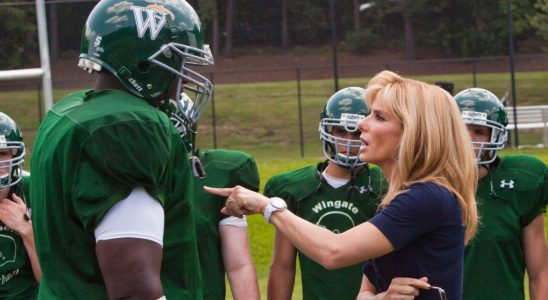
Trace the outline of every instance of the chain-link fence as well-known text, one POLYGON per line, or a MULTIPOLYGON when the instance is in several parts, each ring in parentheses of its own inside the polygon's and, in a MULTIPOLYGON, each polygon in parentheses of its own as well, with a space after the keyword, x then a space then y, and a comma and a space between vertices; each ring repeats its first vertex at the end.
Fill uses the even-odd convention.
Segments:
MULTIPOLYGON (((200 122, 198 144, 202 148, 219 148, 240 149, 259 155, 312 156, 321 155, 318 129, 319 115, 326 101, 334 91, 333 66, 323 66, 268 69, 214 71, 208 68, 202 71, 215 83, 215 92, 209 107, 200 122)), ((356 86, 365 86, 371 76, 384 69, 391 69, 401 74, 433 83, 437 81, 453 83, 455 93, 465 88, 477 86, 486 88, 501 96, 510 90, 510 79, 507 56, 490 58, 431 60, 408 62, 396 61, 349 65, 339 65, 339 87, 356 86)), ((26 81, 0 83, 0 100, 4 111, 14 117, 21 124, 31 141, 40 121, 40 86, 38 82, 26 81)), ((517 89, 517 105, 548 104, 543 87, 548 80, 548 54, 519 56, 515 58, 517 89)), ((92 87, 95 79, 74 67, 74 76, 54 77, 55 99, 60 99, 69 90, 92 87)), ((520 144, 532 145, 543 144, 542 129, 520 130, 520 144)))

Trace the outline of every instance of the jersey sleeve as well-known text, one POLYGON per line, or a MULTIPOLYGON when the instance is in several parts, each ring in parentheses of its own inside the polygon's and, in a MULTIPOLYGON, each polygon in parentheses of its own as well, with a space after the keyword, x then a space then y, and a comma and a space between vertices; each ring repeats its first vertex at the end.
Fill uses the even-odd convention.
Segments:
POLYGON ((258 169, 255 160, 250 156, 245 162, 239 169, 237 173, 238 175, 237 184, 238 184, 255 191, 259 191, 260 185, 260 179, 258 169))
POLYGON ((171 142, 170 131, 161 124, 154 122, 128 122, 104 127, 94 132, 88 144, 87 153, 94 164, 105 174, 109 174, 116 183, 125 186, 133 186, 142 185, 146 187, 156 186, 161 179, 170 158, 171 142))
POLYGON ((74 178, 73 199, 79 199, 72 202, 73 207, 84 226, 93 230, 106 212, 117 202, 127 197, 135 187, 141 186, 163 206, 166 200, 166 192, 161 187, 164 181, 170 157, 172 138, 170 128, 159 122, 134 121, 136 122, 120 122, 104 126, 92 132, 85 146, 83 159, 79 166, 78 178, 74 178))
POLYGON ((284 199, 290 211, 295 212, 297 204, 295 198, 288 193, 284 191, 284 183, 282 179, 281 181, 279 176, 275 176, 268 180, 265 186, 264 193, 265 197, 279 197, 284 199))
POLYGON ((548 195, 548 176, 547 169, 543 167, 543 172, 539 175, 526 173, 521 175, 522 180, 526 181, 523 188, 520 192, 524 197, 526 199, 518 199, 523 204, 519 205, 525 210, 522 215, 521 219, 521 223, 522 228, 530 224, 537 216, 546 212, 546 208, 548 195))
POLYGON ((426 233, 431 231, 437 227, 442 221, 443 216, 440 198, 436 190, 430 188, 430 184, 415 184, 409 190, 396 196, 392 202, 371 219, 369 221, 379 229, 391 243, 395 249, 399 249, 426 233))

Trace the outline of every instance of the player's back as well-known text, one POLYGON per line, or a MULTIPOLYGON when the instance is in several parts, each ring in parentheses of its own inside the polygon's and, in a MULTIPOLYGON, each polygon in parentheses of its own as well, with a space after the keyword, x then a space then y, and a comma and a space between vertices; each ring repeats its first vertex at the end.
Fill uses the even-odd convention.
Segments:
POLYGON ((135 186, 144 186, 151 195, 161 200, 160 182, 165 181, 163 177, 154 175, 166 173, 164 169, 170 159, 170 124, 167 116, 143 100, 122 91, 107 90, 102 92, 82 91, 69 95, 56 104, 48 114, 40 126, 34 146, 32 161, 31 196, 37 251, 44 274, 40 289, 40 298, 70 297, 105 298, 104 283, 95 256, 95 240, 93 231, 102 217, 114 204, 127 196, 135 186))

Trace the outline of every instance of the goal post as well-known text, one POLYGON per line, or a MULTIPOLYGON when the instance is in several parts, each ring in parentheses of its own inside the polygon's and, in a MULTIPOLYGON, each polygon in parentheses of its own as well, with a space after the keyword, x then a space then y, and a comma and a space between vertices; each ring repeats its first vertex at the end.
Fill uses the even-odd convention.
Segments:
POLYGON ((44 97, 43 96, 44 106, 44 115, 53 105, 53 97, 52 80, 50 64, 48 40, 47 31, 46 20, 45 5, 44 0, 35 0, 36 9, 37 23, 39 43, 41 68, 22 69, 0 71, 0 81, 20 80, 27 79, 42 78, 42 86, 44 97))

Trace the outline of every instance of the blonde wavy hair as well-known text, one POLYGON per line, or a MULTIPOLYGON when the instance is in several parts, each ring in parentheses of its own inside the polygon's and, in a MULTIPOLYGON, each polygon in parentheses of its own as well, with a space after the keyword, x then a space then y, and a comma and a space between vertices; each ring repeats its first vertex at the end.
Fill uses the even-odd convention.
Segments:
POLYGON ((404 78, 390 71, 383 71, 371 79, 366 89, 366 101, 369 107, 376 101, 382 101, 383 110, 393 115, 402 125, 403 131, 392 172, 388 191, 381 204, 384 208, 399 194, 405 192, 410 185, 420 182, 432 182, 443 186, 455 194, 462 209, 462 218, 465 228, 465 244, 473 237, 477 229, 478 217, 475 196, 477 186, 478 170, 470 138, 458 108, 452 96, 440 87, 411 79, 404 78))

